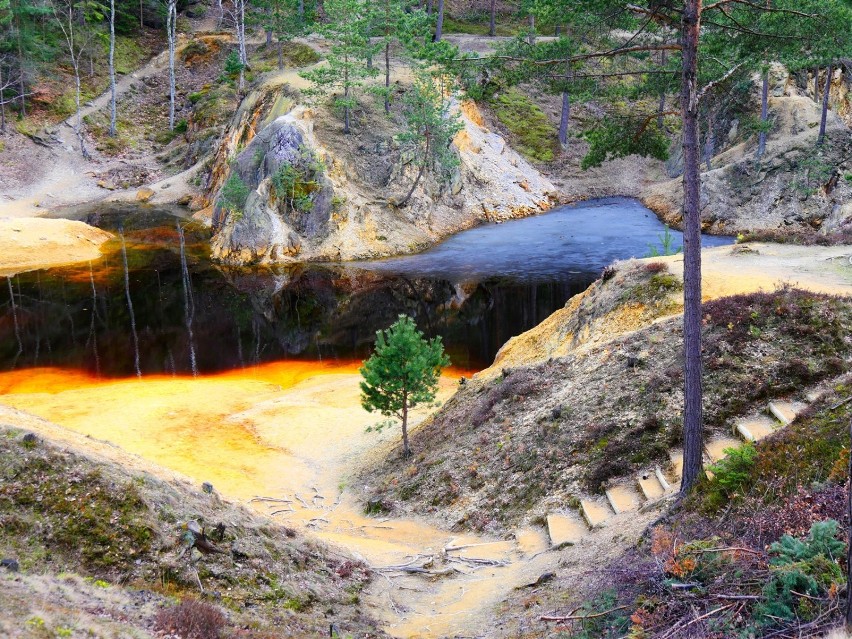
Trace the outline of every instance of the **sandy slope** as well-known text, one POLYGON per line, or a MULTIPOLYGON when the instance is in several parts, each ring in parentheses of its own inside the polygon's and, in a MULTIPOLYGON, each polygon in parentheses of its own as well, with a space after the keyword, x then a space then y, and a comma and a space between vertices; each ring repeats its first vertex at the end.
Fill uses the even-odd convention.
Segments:
POLYGON ((0 275, 7 276, 24 271, 56 266, 99 258, 101 245, 111 238, 111 234, 82 222, 60 219, 30 218, 20 219, 0 220, 0 244, 3 248, 0 252, 0 275))

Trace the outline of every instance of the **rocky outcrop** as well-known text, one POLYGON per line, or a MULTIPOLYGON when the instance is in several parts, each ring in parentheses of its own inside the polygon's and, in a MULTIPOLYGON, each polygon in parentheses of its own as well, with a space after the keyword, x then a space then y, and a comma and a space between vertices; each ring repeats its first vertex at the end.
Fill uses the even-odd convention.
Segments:
POLYGON ((309 133, 292 114, 275 120, 262 130, 232 162, 230 180, 235 180, 249 191, 240 210, 230 210, 221 195, 214 205, 213 226, 217 233, 212 243, 213 255, 224 262, 241 264, 282 262, 300 255, 302 247, 302 236, 321 241, 325 237, 332 208, 334 190, 329 179, 322 170, 309 142, 309 133))
MULTIPOLYGON (((828 113, 826 142, 820 147, 816 146, 820 117, 820 106, 802 92, 780 67, 773 67, 770 77, 770 114, 774 126, 769 135, 765 156, 756 159, 756 136, 744 136, 739 130, 739 122, 734 119, 727 134, 719 136, 725 150, 712 158, 712 169, 702 172, 701 212, 704 231, 721 234, 780 229, 784 232, 807 233, 838 230, 852 223, 852 183, 846 177, 852 168, 852 136, 843 118, 834 109, 828 113)), ((671 225, 681 227, 682 187, 680 176, 669 181, 652 185, 644 190, 641 200, 671 225)), ((672 175, 679 175, 676 156, 669 164, 672 175)), ((838 109, 846 100, 837 99, 838 109)))
POLYGON ((326 119, 319 130, 315 125, 331 114, 298 107, 272 120, 264 110, 280 103, 269 89, 253 102, 257 106, 241 109, 216 158, 211 187, 217 194, 213 220, 215 234, 212 244, 214 258, 228 264, 270 264, 287 262, 365 259, 420 251, 456 232, 486 221, 500 221, 546 211, 556 199, 556 188, 484 124, 473 103, 456 103, 452 106, 464 125, 453 142, 460 163, 450 183, 444 183, 427 174, 404 207, 396 205, 418 171, 411 156, 395 142, 393 124, 380 119, 369 143, 355 147, 351 139, 328 128, 326 119), (239 211, 227 211, 221 190, 234 173, 247 188, 249 193, 239 211), (282 170, 302 181, 294 193, 281 195, 274 179, 282 170), (245 148, 238 152, 239 142, 254 134, 245 148))

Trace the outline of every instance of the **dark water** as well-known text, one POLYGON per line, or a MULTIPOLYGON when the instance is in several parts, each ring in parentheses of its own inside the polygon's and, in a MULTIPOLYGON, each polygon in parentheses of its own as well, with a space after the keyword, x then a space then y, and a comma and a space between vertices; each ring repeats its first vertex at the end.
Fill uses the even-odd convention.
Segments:
MULTIPOLYGON (((231 269, 211 264, 207 255, 208 231, 175 216, 172 211, 133 208, 82 211, 80 218, 111 231, 123 230, 127 260, 126 278, 120 240, 109 243, 101 259, 87 264, 22 274, 3 281, 0 290, 0 370, 36 366, 64 366, 82 368, 104 376, 123 376, 140 374, 193 372, 211 372, 285 358, 326 359, 361 358, 368 355, 376 330, 387 327, 401 313, 411 314, 427 335, 441 335, 455 365, 474 369, 489 365, 499 347, 511 337, 534 326, 597 278, 602 268, 615 259, 648 255, 651 244, 659 249, 664 228, 652 213, 632 200, 612 199, 565 207, 546 215, 469 230, 420 255, 357 264, 266 269, 231 269), (182 264, 178 220, 185 234, 185 270, 182 264)), ((705 238, 707 245, 731 242, 724 238, 705 238)), ((676 247, 681 235, 673 231, 676 247)))

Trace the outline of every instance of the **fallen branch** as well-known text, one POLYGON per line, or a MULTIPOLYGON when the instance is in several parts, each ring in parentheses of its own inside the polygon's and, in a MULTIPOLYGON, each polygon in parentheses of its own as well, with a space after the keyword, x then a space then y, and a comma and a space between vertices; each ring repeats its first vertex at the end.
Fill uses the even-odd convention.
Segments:
POLYGON ((586 615, 572 615, 574 614, 563 616, 541 616, 539 620, 546 621, 554 621, 558 622, 578 620, 583 620, 601 617, 616 611, 628 608, 628 605, 622 605, 603 612, 586 615))

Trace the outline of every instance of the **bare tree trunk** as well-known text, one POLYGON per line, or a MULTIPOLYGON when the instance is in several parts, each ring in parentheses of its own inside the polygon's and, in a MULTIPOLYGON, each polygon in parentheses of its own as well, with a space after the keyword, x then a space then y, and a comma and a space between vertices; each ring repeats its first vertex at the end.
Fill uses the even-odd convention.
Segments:
POLYGON ((89 159, 90 156, 85 146, 85 142, 82 127, 81 102, 81 85, 79 69, 79 60, 72 55, 73 65, 75 76, 75 87, 76 123, 74 128, 75 133, 78 138, 81 154, 85 159, 89 159))
POLYGON ((434 39, 435 43, 441 41, 442 35, 444 15, 444 0, 438 0, 436 30, 434 39))
POLYGON ((344 134, 350 134, 350 108, 348 102, 350 91, 348 72, 348 56, 347 54, 346 62, 346 66, 344 70, 344 98, 345 102, 344 111, 344 134))
POLYGON ((407 392, 403 396, 402 421, 403 451, 403 457, 408 457, 411 455, 411 451, 409 443, 408 431, 407 427, 408 415, 407 392))
POLYGON ((713 126, 714 124, 714 115, 712 110, 708 113, 707 131, 705 139, 704 156, 707 171, 712 171, 712 158, 714 154, 715 146, 715 138, 713 126))
POLYGON ((175 94, 176 90, 175 77, 175 56, 176 34, 176 0, 169 0, 167 10, 167 32, 169 52, 169 130, 173 132, 175 125, 175 94))
POLYGON ((491 0, 490 3, 489 33, 489 36, 492 37, 496 36, 496 0, 491 0))
POLYGON ((401 207, 407 204, 417 187, 425 172, 426 166, 428 162, 430 147, 430 135, 428 131, 425 136, 426 142, 424 153, 424 157, 414 182, 413 183, 405 197, 399 202, 398 206, 401 207))
POLYGON ((532 13, 530 13, 528 18, 529 22, 529 27, 528 42, 530 46, 534 46, 536 39, 535 15, 532 13))
POLYGON ((559 142, 563 145, 567 144, 568 131, 570 116, 570 96, 567 90, 562 92, 562 104, 558 137, 559 142))
POLYGON ((3 77, 3 70, 2 61, 0 61, 0 133, 5 133, 6 129, 6 119, 5 104, 4 91, 5 87, 3 77))
POLYGON ((139 0, 139 11, 140 25, 140 29, 144 29, 143 10, 143 0, 139 0))
POLYGON ((827 69, 824 91, 822 98, 821 115, 818 138, 817 141, 817 146, 821 146, 824 142, 826 132, 827 116, 830 94, 830 90, 833 73, 833 66, 829 65, 827 69))
POLYGON ((682 16, 681 34, 682 56, 681 108, 683 121, 684 191, 684 316, 683 323, 684 345, 684 411, 683 418, 684 440, 683 475, 680 491, 685 495, 698 479, 702 470, 703 438, 701 338, 701 257, 700 212, 700 171, 697 80, 701 9, 701 0, 686 0, 682 16))
POLYGON ((814 101, 818 104, 820 100, 819 95, 819 67, 815 67, 813 71, 814 83, 814 101))
POLYGON ((305 16, 305 7, 304 0, 299 0, 298 9, 298 16, 303 20, 305 16))
MULTIPOLYGON (((658 109, 657 124, 659 131, 663 132, 664 126, 664 116, 666 104, 666 92, 664 87, 660 91, 658 109)), ((667 58, 665 49, 661 53, 660 64, 661 68, 665 68, 667 58)))
POLYGON ((110 0, 110 34, 109 57, 110 91, 111 91, 110 110, 110 122, 109 135, 113 138, 116 134, 116 119, 117 121, 115 67, 114 61, 115 45, 115 0, 110 0))
POLYGON ((765 153, 767 138, 767 131, 764 129, 768 120, 768 104, 769 82, 769 72, 767 68, 763 73, 762 79, 761 100, 761 130, 759 134, 757 156, 759 160, 765 153))
POLYGON ((385 45, 385 85, 384 108, 386 114, 390 114, 390 42, 387 38, 385 45))
POLYGON ((16 22, 17 40, 18 62, 20 75, 19 80, 19 94, 21 113, 21 117, 26 117, 27 113, 26 111, 25 94, 26 94, 25 87, 24 60, 22 40, 22 30, 20 24, 19 12, 16 12, 16 22))
POLYGON ((428 0, 426 8, 427 10, 427 15, 431 15, 433 11, 433 0, 428 0))
MULTIPOLYGON (((850 455, 850 459, 848 467, 849 482, 847 488, 847 516, 849 523, 846 560, 847 564, 847 584, 845 614, 845 629, 848 634, 852 634, 852 587, 850 587, 852 576, 852 455, 850 455)), ((852 418, 850 418, 850 441, 852 444, 852 418)))

